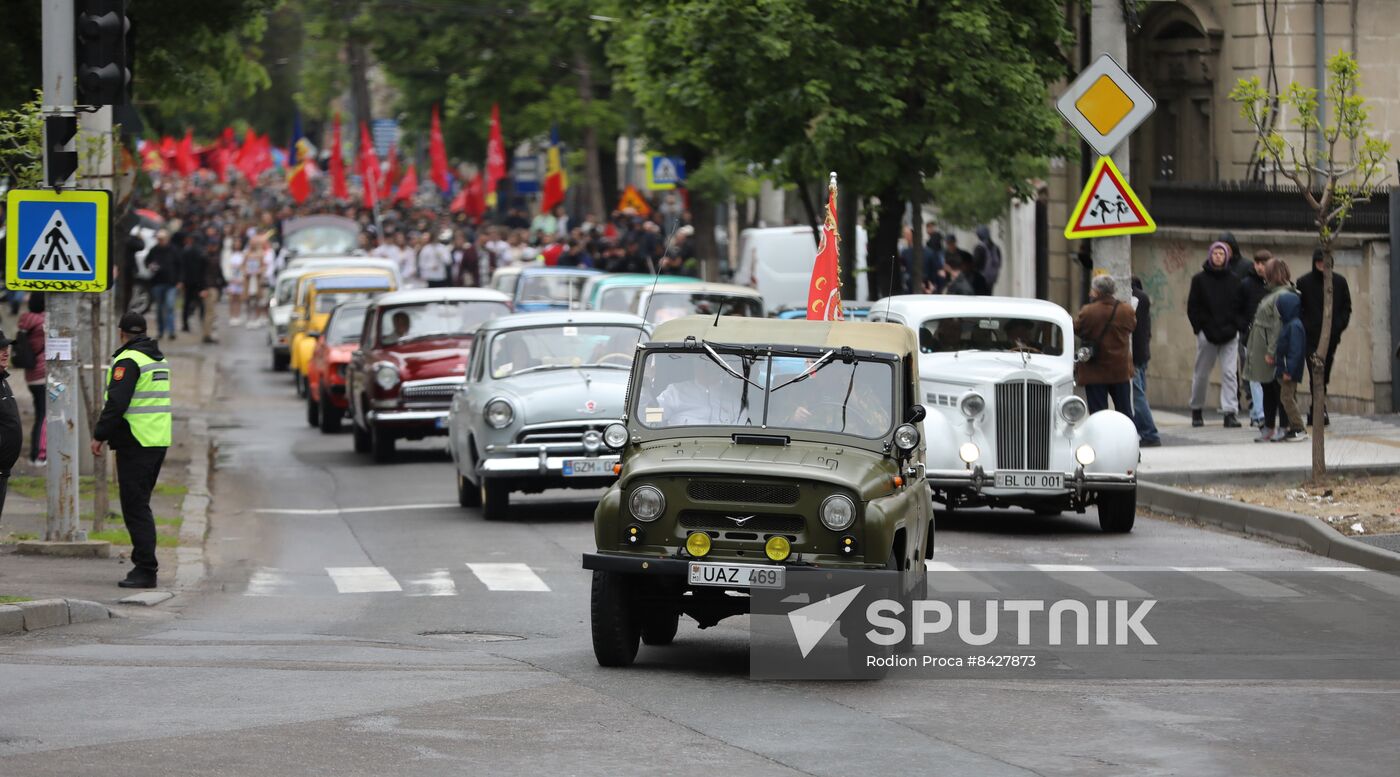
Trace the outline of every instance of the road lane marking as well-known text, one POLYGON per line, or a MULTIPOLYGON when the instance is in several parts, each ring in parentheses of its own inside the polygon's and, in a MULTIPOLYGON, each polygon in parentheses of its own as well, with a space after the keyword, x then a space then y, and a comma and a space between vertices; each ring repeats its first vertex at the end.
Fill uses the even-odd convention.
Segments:
POLYGON ((1198 579, 1217 585, 1244 596, 1254 598, 1284 598, 1303 596, 1301 592, 1286 586, 1275 583, 1253 575, 1231 570, 1221 567, 1181 567, 1176 570, 1190 575, 1198 579))
POLYGON ((400 592, 402 588, 396 579, 383 567, 327 567, 326 571, 332 579, 340 593, 400 592))
POLYGON ((282 593, 291 587, 291 580, 285 573, 278 569, 262 567, 255 570, 249 580, 248 585, 244 593, 249 596, 270 596, 282 593))
POLYGON ((545 582, 534 573, 528 565, 521 563, 467 563, 466 565, 470 570, 490 591, 538 591, 547 592, 551 590, 545 582))
POLYGON ((437 569, 422 575, 409 577, 404 580, 404 585, 408 596, 455 596, 457 592, 455 583, 447 569, 437 569))
POLYGON ((1353 573, 1347 576, 1349 580, 1353 580, 1388 594, 1400 596, 1400 579, 1388 573, 1366 568, 1354 567, 1316 567, 1311 571, 1353 573))
POLYGON ((332 515, 421 510, 431 510, 449 508, 460 508, 456 503, 426 503, 421 504, 336 508, 260 508, 253 511, 258 514, 279 515, 332 515))
POLYGON ((1140 598, 1154 598, 1148 592, 1123 580, 1107 575, 1092 566, 1049 564, 1031 564, 1033 568, 1056 580, 1080 589, 1094 596, 1140 598))
POLYGON ((926 568, 930 574, 928 578, 929 588, 939 592, 959 592, 992 593, 998 591, 995 587, 960 569, 949 563, 929 560, 925 562, 926 568))

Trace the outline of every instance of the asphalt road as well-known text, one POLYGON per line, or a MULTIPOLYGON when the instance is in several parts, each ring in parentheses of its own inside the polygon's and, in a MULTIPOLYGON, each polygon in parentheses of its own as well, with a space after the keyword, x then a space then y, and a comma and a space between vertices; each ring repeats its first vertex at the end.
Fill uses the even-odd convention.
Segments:
MULTIPOLYGON (((1005 673, 990 679, 889 678, 881 682, 758 682, 748 679, 748 623, 736 618, 701 633, 685 620, 674 646, 642 649, 637 665, 624 671, 597 667, 588 637, 588 576, 578 558, 592 548, 590 495, 562 493, 520 498, 508 521, 490 523, 456 505, 451 466, 440 443, 404 444, 398 464, 376 466, 352 452, 349 434, 326 436, 307 427, 287 376, 268 373, 261 332, 235 331, 228 339, 216 426, 219 449, 210 545, 211 573, 203 590, 126 620, 0 640, 0 775, 374 774, 664 774, 1231 775, 1394 774, 1400 682, 1373 679, 1103 679, 1005 673)), ((1054 589, 1096 596, 1123 584, 1146 589, 1163 569, 1183 568, 1170 586, 1208 586, 1267 604, 1319 590, 1358 607, 1396 609, 1398 579, 1357 571, 1304 572, 1337 565, 1298 551, 1146 517, 1128 537, 1101 534, 1094 515, 1041 519, 1020 515, 969 514, 940 518, 933 588, 989 595, 1039 579, 1054 589)), ((1320 662, 1336 652, 1335 634, 1303 628, 1298 637, 1320 662)))

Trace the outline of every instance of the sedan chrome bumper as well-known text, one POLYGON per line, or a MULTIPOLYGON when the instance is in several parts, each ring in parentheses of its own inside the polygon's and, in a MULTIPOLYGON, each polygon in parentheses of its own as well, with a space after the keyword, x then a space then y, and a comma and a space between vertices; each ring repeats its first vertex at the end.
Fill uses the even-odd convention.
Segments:
POLYGON ((486 477, 537 476, 555 476, 568 479, 614 478, 613 468, 620 460, 619 455, 608 455, 592 457, 580 456, 573 457, 549 456, 544 450, 538 456, 514 456, 487 458, 478 463, 478 472, 486 477), (572 462, 580 459, 599 463, 603 468, 602 472, 584 475, 565 473, 565 462, 572 462))
POLYGON ((445 425, 449 412, 445 409, 407 410, 369 410, 368 415, 368 420, 373 423, 395 424, 400 423, 434 423, 441 421, 445 425))
MULTIPOLYGON (((1045 493, 1063 493, 1093 491, 1133 491, 1137 486, 1136 475, 1105 473, 1086 473, 1080 466, 1072 472, 1062 472, 1064 485, 1063 489, 1046 491, 1045 493)), ((959 470, 926 470, 927 483, 934 489, 950 489, 971 490, 979 493, 986 489, 996 489, 994 472, 987 472, 979 466, 971 469, 959 470)))

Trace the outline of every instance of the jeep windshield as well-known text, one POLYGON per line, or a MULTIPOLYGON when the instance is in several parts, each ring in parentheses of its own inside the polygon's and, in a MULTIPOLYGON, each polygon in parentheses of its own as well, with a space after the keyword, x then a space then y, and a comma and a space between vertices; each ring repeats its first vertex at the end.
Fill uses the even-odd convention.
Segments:
POLYGON ((984 316, 970 316, 928 319, 919 328, 920 351, 925 354, 967 351, 1014 352, 1058 356, 1065 353, 1061 327, 1052 321, 1023 318, 984 316))
POLYGON ((636 395, 634 416, 645 429, 665 429, 689 426, 720 426, 850 434, 871 440, 889 434, 894 416, 894 372, 892 363, 867 359, 843 360, 838 352, 824 352, 801 357, 773 356, 753 350, 743 351, 712 345, 697 350, 649 352, 645 358, 636 395))

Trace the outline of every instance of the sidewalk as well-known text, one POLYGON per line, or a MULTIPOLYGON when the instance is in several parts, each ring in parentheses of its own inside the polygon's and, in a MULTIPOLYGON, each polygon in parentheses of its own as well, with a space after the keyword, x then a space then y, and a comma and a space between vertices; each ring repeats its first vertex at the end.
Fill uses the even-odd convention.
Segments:
MULTIPOLYGON (((219 347, 200 345, 197 335, 183 335, 178 341, 160 343, 174 370, 174 445, 169 449, 152 502, 158 529, 159 590, 168 591, 197 583, 203 572, 204 510, 207 506, 208 438, 206 415, 214 397, 219 347)), ((14 469, 0 527, 0 597, 84 599, 111 605, 135 592, 115 585, 130 570, 128 537, 120 517, 107 520, 104 533, 92 534, 93 486, 91 475, 84 475, 80 487, 81 529, 90 532, 89 539, 112 540, 111 559, 87 559, 18 555, 14 543, 24 539, 43 539, 47 514, 46 467, 30 465, 28 458, 32 404, 20 374, 12 374, 11 381, 25 426, 25 451, 14 469)), ((110 511, 120 514, 114 461, 109 455, 110 511)), ((81 450, 87 455, 86 439, 81 450)))
MULTIPOLYGON (((1251 473, 1311 468, 1312 439, 1297 442, 1253 443, 1259 431, 1249 427, 1225 429, 1219 413, 1207 411, 1205 427, 1191 428, 1189 411, 1153 409, 1153 415, 1163 440, 1163 447, 1143 449, 1139 472, 1148 481, 1161 474, 1228 472, 1251 473)), ((1331 425, 1326 428, 1326 460, 1331 467, 1400 466, 1400 415, 1364 417, 1334 414, 1331 425)))

